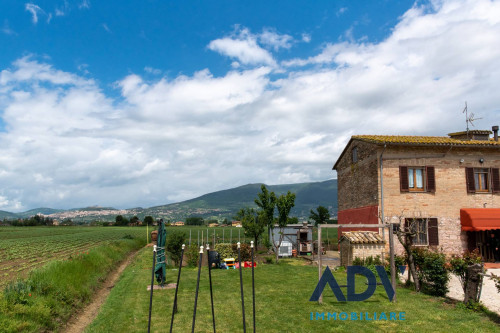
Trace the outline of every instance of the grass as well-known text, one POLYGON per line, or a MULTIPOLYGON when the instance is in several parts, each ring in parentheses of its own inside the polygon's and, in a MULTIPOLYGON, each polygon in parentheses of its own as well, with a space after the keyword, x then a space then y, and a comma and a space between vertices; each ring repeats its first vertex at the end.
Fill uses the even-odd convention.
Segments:
MULTIPOLYGON (((404 288, 398 288, 398 303, 390 303, 382 286, 378 287, 374 295, 368 301, 343 303, 337 301, 330 289, 324 289, 324 304, 308 301, 317 283, 317 268, 310 266, 303 266, 299 260, 285 259, 278 265, 259 265, 255 270, 257 332, 334 332, 338 331, 367 332, 417 332, 455 331, 470 332, 498 332, 498 316, 475 312, 461 308, 447 302, 443 299, 416 293, 404 288), (310 320, 311 312, 314 318, 317 313, 363 312, 374 313, 405 312, 406 320, 402 321, 318 320, 310 320)), ((95 321, 87 328, 86 332, 143 332, 147 330, 148 321, 149 293, 146 289, 151 277, 152 249, 143 249, 136 259, 124 272, 95 321)), ((241 310, 239 275, 238 270, 212 270, 217 332, 241 332, 243 328, 241 310)), ((174 323, 174 332, 186 332, 191 330, 197 269, 183 267, 179 291, 178 311, 174 323)), ((153 300, 152 325, 152 332, 163 332, 169 329, 174 294, 175 289, 155 291, 153 300)), ((211 316, 207 268, 203 267, 196 321, 196 332, 211 332, 211 316)), ((243 271, 244 279, 246 314, 246 328, 251 331, 252 325, 251 270, 247 268, 243 271)), ((167 283, 176 282, 177 270, 167 270, 167 283)), ((336 272, 335 276, 340 285, 346 283, 345 273, 336 272)), ((362 287, 363 279, 359 278, 356 285, 362 287)))
POLYGON ((57 330, 75 311, 89 302, 93 293, 98 287, 117 263, 124 259, 128 253, 139 248, 145 244, 145 238, 140 239, 125 239, 113 241, 70 258, 70 260, 60 261, 54 261, 41 268, 32 271, 27 279, 19 280, 8 285, 0 296, 0 332, 41 332, 57 330))

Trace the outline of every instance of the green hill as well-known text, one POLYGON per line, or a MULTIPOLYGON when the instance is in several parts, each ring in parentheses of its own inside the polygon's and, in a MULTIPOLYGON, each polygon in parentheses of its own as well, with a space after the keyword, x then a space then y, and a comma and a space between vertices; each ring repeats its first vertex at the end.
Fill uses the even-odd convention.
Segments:
MULTIPOLYGON (((236 188, 219 191, 203 195, 199 197, 178 203, 159 206, 145 209, 144 214, 156 216, 162 212, 168 212, 172 219, 183 219, 187 216, 201 216, 205 218, 215 217, 231 219, 236 213, 240 209, 244 207, 256 207, 254 201, 261 190, 261 184, 248 184, 236 188)), ((288 190, 296 194, 295 206, 292 210, 291 215, 301 218, 307 218, 311 209, 313 209, 321 205, 327 207, 332 215, 336 216, 337 210, 337 180, 330 180, 321 182, 278 185, 266 185, 269 191, 273 191, 278 195, 285 194, 288 190)))

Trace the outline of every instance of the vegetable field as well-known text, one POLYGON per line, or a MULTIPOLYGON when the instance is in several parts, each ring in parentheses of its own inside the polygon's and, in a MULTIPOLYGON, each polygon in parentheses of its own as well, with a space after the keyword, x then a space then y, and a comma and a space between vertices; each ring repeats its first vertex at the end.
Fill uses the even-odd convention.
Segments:
POLYGON ((129 237, 146 237, 146 228, 132 227, 0 227, 0 286, 4 286, 9 282, 18 278, 26 277, 29 271, 54 260, 68 260, 95 247, 111 241, 129 237))

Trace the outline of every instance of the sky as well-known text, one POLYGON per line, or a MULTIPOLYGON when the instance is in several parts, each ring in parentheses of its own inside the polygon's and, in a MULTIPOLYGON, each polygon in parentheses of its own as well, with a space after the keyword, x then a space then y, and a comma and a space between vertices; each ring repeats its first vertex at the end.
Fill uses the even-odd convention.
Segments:
POLYGON ((320 181, 337 178, 332 166, 352 135, 367 134, 446 136, 450 132, 465 130, 464 103, 475 116, 474 129, 487 129, 500 124, 500 1, 486 0, 357 1, 327 0, 227 1, 107 0, 36 0, 32 1, 4 0, 0 4, 0 210, 17 212, 39 207, 68 209, 96 205, 120 208, 148 207, 189 199, 203 194, 251 183, 281 184, 320 181))

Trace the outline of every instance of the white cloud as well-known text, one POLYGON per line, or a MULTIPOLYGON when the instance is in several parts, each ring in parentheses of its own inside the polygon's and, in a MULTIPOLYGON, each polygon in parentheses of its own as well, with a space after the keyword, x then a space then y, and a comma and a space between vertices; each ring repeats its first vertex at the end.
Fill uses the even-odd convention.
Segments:
POLYGON ((309 43, 311 40, 311 35, 306 33, 303 33, 302 36, 302 41, 306 43, 309 43))
MULTIPOLYGON (((232 58, 236 58, 241 63, 247 65, 256 65, 263 64, 275 67, 276 63, 271 53, 270 53, 258 44, 258 40, 259 36, 252 34, 248 29, 244 28, 227 37, 211 41, 208 46, 209 49, 232 58)), ((272 33, 270 32, 264 40, 269 43, 272 43, 272 33)), ((279 45, 275 43, 284 43, 277 36, 276 34, 274 42, 276 46, 279 45)))
POLYGON ((9 25, 8 20, 4 20, 4 24, 1 30, 4 34, 9 35, 17 35, 17 33, 13 30, 11 29, 9 25))
POLYGON ((90 7, 90 0, 84 0, 78 5, 79 9, 89 9, 90 7))
POLYGON ((106 23, 103 23, 102 26, 105 31, 109 33, 112 33, 111 29, 110 29, 106 23))
POLYGON ((277 52, 280 48, 289 49, 291 48, 293 42, 293 38, 289 35, 285 34, 280 34, 275 31, 271 29, 264 29, 262 33, 258 37, 259 41, 264 45, 268 47, 273 48, 277 52))
POLYGON ((30 12, 32 16, 32 22, 35 24, 37 24, 38 20, 38 15, 41 14, 45 14, 45 13, 39 6, 32 3, 28 3, 26 4, 25 5, 25 10, 30 12))
POLYGON ((309 58, 296 58, 285 62, 287 71, 275 78, 275 60, 259 39, 259 35, 243 30, 217 40, 212 49, 230 57, 240 65, 231 67, 227 73, 217 76, 204 68, 189 76, 179 76, 172 79, 131 74, 116 82, 120 99, 109 98, 94 81, 72 73, 65 72, 30 57, 22 58, 0 71, 0 112, 8 130, 0 133, 0 206, 4 210, 49 206, 66 208, 96 204, 126 207, 147 206, 185 199, 208 192, 254 182, 278 183, 325 180, 334 176, 331 167, 351 136, 355 134, 372 134, 445 135, 464 128, 463 103, 467 99, 470 110, 483 119, 476 122, 476 128, 488 129, 500 119, 500 98, 497 87, 500 80, 500 2, 485 0, 456 0, 439 3, 433 8, 414 7, 402 16, 390 35, 379 43, 353 41, 325 44, 319 53, 309 58))
POLYGON ((147 65, 144 69, 145 72, 156 75, 159 75, 163 72, 159 69, 158 69, 148 66, 147 65))

